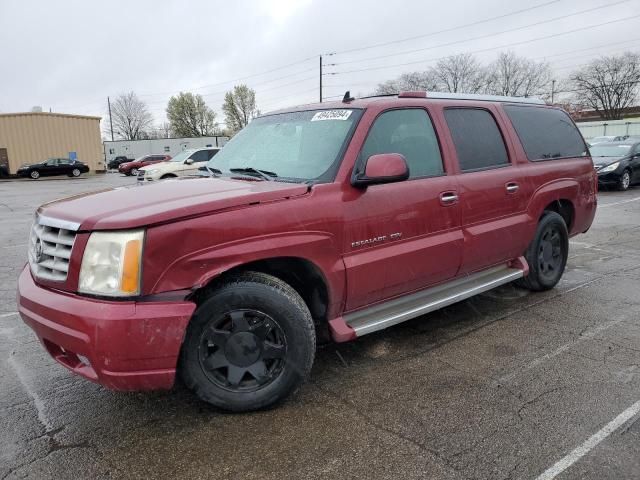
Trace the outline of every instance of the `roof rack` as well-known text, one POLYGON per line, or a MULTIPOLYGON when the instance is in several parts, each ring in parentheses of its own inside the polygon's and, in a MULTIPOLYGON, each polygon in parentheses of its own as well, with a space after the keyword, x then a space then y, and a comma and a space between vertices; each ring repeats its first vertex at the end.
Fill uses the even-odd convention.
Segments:
POLYGON ((399 98, 423 98, 434 99, 469 100, 486 101, 499 102, 520 103, 544 105, 547 104, 542 100, 535 97, 516 97, 480 94, 454 93, 442 92, 423 91, 419 92, 400 92, 398 95, 399 98))

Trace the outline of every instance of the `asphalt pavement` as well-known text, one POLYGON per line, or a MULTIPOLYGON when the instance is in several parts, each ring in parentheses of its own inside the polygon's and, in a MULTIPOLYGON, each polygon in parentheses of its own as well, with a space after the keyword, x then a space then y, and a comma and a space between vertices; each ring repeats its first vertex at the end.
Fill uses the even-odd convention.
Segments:
POLYGON ((508 285, 447 308, 347 344, 323 346, 318 353, 310 382, 293 398, 273 410, 248 414, 225 414, 206 406, 180 386, 169 392, 143 393, 114 393, 75 376, 52 360, 15 312, 16 279, 26 260, 26 241, 35 208, 45 201, 107 186, 134 184, 134 178, 112 174, 75 179, 0 182, 0 479, 116 478, 333 479, 495 478, 640 479, 640 186, 625 192, 600 192, 598 214, 589 233, 572 238, 567 272, 555 290, 534 294, 508 285))

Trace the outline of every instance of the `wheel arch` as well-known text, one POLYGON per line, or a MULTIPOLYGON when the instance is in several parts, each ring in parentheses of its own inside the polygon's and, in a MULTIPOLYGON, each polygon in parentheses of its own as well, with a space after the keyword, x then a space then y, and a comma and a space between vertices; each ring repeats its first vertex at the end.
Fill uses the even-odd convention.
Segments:
POLYGON ((565 221, 570 235, 575 225, 576 213, 576 207, 573 199, 578 199, 580 194, 580 184, 574 179, 560 179, 543 185, 534 192, 527 208, 534 229, 546 211, 553 211, 561 215, 565 221))
POLYGON ((313 262, 305 258, 293 256, 280 256, 260 259, 232 266, 211 278, 199 288, 194 291, 190 298, 198 305, 216 288, 235 276, 244 272, 258 272, 270 275, 279 279, 291 286, 301 297, 309 309, 315 324, 318 339, 328 339, 328 315, 331 297, 329 282, 320 267, 313 262))

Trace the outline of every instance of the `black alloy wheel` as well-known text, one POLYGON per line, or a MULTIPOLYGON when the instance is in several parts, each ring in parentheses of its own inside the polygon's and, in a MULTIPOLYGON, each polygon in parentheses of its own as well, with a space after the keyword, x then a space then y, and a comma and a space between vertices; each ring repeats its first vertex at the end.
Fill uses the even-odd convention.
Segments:
POLYGON ((563 261, 561 239, 561 235, 557 227, 552 224, 545 228, 540 239, 538 251, 538 262, 539 272, 541 276, 547 279, 552 279, 563 266, 563 261))
POLYGON ((262 312, 250 309, 230 311, 210 321, 203 331, 201 337, 199 356, 200 365, 207 378, 221 388, 235 392, 251 392, 264 387, 276 380, 283 370, 287 347, 283 330, 273 318, 262 312))

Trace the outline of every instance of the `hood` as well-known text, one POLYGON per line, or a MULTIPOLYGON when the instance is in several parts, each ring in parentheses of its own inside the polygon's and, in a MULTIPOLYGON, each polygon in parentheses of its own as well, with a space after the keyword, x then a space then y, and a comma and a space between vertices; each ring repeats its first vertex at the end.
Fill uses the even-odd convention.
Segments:
POLYGON ((180 180, 169 180, 157 183, 114 188, 75 196, 45 204, 38 209, 39 214, 80 224, 80 230, 102 230, 135 228, 209 214, 221 210, 264 202, 271 202, 305 194, 308 190, 308 185, 266 181, 248 181, 229 178, 196 178, 180 180))
POLYGON ((624 156, 620 157, 610 156, 606 156, 608 157, 592 157, 592 162, 593 160, 594 167, 598 169, 609 165, 613 163, 618 162, 625 158, 624 156))
POLYGON ((198 167, 193 164, 189 165, 179 162, 166 161, 164 162, 159 162, 154 164, 143 166, 140 170, 147 171, 157 169, 161 169, 163 173, 166 173, 196 168, 198 167))

